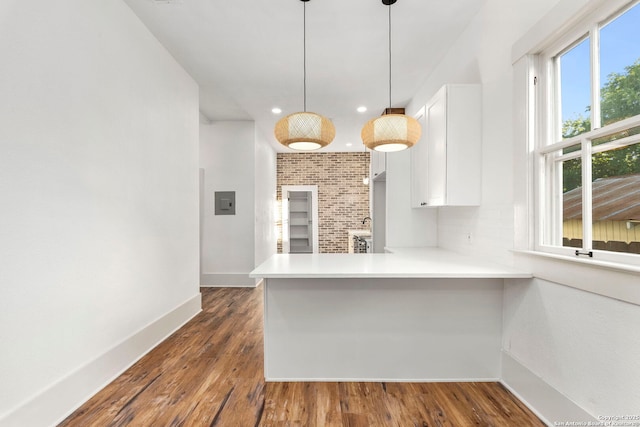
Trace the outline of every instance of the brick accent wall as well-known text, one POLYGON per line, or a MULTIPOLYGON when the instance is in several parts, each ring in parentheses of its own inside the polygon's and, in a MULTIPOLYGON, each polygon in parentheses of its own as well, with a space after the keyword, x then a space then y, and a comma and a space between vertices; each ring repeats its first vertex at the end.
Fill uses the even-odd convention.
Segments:
MULTIPOLYGON (((319 235, 318 241, 320 253, 348 253, 348 230, 368 228, 370 223, 363 227, 362 220, 369 215, 369 186, 364 184, 362 180, 369 175, 370 154, 366 152, 343 152, 339 153, 277 153, 277 199, 281 208, 282 193, 281 189, 283 185, 318 185, 319 235)), ((281 212, 279 212, 278 254, 282 252, 282 235, 281 212)))

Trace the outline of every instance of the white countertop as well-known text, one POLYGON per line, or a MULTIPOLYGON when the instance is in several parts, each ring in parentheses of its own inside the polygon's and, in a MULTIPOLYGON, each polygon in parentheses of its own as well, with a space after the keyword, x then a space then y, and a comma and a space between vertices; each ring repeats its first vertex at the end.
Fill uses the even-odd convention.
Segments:
POLYGON ((272 256, 250 273, 250 277, 257 278, 421 278, 531 278, 532 274, 497 264, 437 248, 387 248, 392 253, 376 254, 277 254, 272 256))

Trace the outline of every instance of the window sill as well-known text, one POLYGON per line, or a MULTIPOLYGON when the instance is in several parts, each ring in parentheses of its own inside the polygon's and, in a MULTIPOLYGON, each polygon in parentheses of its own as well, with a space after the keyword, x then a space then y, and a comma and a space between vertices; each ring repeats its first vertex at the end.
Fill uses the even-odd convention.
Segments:
POLYGON ((512 250, 514 254, 523 256, 520 261, 525 262, 534 274, 535 278, 599 295, 605 297, 614 299, 640 306, 640 284, 638 280, 639 266, 599 260, 587 259, 576 259, 570 256, 531 250, 512 250), (549 264, 549 262, 557 263, 557 265, 549 264))
POLYGON ((640 273, 640 266, 636 266, 606 261, 573 257, 551 253, 529 250, 512 250, 513 253, 547 258, 564 261, 576 264, 579 264, 595 268, 599 268, 630 273, 640 273))

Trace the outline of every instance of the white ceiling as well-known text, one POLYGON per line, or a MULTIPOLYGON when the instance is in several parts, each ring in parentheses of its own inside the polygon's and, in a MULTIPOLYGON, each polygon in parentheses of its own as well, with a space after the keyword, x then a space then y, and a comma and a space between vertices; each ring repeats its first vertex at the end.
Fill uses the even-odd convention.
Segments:
MULTIPOLYGON (((303 1, 295 0, 124 0, 144 23, 200 85, 200 112, 210 120, 254 120, 257 131, 270 141, 278 151, 290 151, 278 144, 273 136, 273 128, 278 118, 303 109, 303 1), (270 110, 276 106, 284 111, 279 117, 270 110)), ((388 8, 379 0, 313 0, 306 3, 307 25, 307 109, 333 119, 336 129, 336 139, 322 151, 361 151, 360 130, 366 121, 381 114, 388 104, 388 8), (355 111, 362 104, 369 109, 364 115, 355 111)), ((405 106, 430 72, 481 6, 484 0, 399 0, 392 7, 392 103, 395 108, 405 106)))

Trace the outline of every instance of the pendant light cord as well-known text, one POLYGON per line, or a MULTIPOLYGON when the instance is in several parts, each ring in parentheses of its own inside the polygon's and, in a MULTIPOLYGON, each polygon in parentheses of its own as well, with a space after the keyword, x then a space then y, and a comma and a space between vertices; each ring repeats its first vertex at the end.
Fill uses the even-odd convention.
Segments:
POLYGON ((391 89, 392 83, 392 68, 391 61, 392 63, 391 40, 391 4, 388 5, 389 10, 388 15, 388 37, 389 59, 389 108, 391 108, 392 102, 392 93, 391 89))
POLYGON ((304 100, 303 111, 306 112, 306 1, 303 0, 303 98, 304 100))

